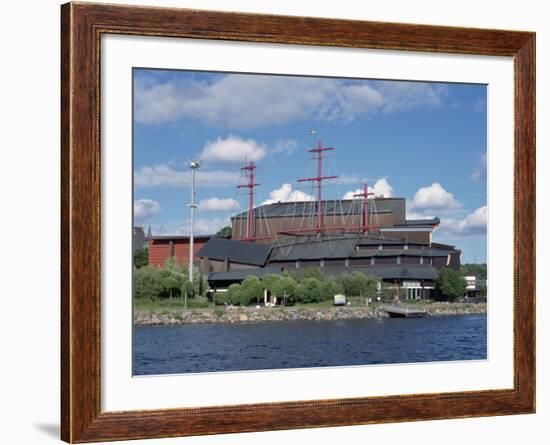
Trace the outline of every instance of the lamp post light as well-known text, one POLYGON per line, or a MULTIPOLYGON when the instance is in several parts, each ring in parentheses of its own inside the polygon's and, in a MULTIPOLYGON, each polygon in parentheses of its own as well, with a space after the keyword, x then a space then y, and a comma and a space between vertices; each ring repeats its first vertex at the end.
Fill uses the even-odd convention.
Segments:
POLYGON ((200 167, 200 161, 193 159, 188 161, 188 165, 191 170, 191 201, 189 205, 190 210, 191 214, 190 233, 189 254, 189 279, 192 283, 193 279, 193 264, 194 242, 194 212, 196 207, 195 200, 195 174, 196 170, 200 167))

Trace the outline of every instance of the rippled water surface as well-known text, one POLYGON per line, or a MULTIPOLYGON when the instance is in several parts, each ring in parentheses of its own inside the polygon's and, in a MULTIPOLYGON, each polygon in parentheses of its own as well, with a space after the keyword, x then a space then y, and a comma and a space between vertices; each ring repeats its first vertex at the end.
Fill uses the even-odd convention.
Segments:
POLYGON ((134 375, 292 368, 397 363, 485 359, 487 354, 486 315, 468 315, 413 319, 277 322, 254 324, 218 324, 134 327, 134 375))

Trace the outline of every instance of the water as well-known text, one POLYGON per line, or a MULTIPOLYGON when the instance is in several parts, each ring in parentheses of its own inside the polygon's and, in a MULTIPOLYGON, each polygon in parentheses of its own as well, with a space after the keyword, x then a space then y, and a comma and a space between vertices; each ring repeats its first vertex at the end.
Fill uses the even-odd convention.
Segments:
POLYGON ((134 327, 134 375, 295 368, 333 366, 487 359, 486 315, 468 315, 413 319, 278 322, 254 324, 218 324, 134 327))

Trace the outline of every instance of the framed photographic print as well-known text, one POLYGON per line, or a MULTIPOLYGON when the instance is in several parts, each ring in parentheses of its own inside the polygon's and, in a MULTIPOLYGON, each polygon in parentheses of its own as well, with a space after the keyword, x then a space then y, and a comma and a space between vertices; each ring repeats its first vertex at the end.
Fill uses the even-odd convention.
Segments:
POLYGON ((535 38, 534 33, 143 7, 70 3, 62 6, 62 437, 68 443, 528 413, 535 411, 535 38))

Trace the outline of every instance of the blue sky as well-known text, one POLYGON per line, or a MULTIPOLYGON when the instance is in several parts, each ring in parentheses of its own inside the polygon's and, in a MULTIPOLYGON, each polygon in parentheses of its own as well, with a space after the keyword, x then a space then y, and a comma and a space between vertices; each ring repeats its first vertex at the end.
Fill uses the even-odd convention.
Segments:
POLYGON ((484 262, 486 258, 486 127, 486 85, 346 79, 134 69, 134 216, 136 225, 151 226, 153 234, 189 234, 189 173, 185 160, 196 156, 203 162, 198 172, 196 200, 199 206, 196 224, 198 233, 212 233, 227 224, 230 214, 247 209, 246 191, 236 189, 245 157, 257 163, 256 205, 266 202, 312 199, 311 185, 297 184, 296 179, 311 176, 315 169, 306 152, 313 142, 309 130, 315 128, 323 145, 336 148, 325 160, 325 173, 339 176, 338 180, 325 182, 323 198, 341 198, 352 195, 366 179, 375 193, 407 198, 408 218, 439 217, 442 223, 434 233, 434 241, 454 244, 463 251, 463 262, 484 262))

